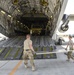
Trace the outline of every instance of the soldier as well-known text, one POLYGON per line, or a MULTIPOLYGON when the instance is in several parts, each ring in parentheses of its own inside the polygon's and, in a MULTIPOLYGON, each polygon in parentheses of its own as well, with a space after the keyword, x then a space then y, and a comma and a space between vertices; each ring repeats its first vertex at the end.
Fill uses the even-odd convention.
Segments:
POLYGON ((66 48, 66 51, 69 45, 69 50, 71 51, 68 51, 67 56, 68 60, 66 61, 70 61, 70 58, 74 60, 74 57, 72 56, 73 46, 72 36, 69 36, 69 41, 66 48))
POLYGON ((35 69, 34 61, 33 52, 35 52, 32 45, 32 41, 30 39, 30 35, 28 35, 30 34, 26 35, 26 40, 24 42, 24 49, 23 56, 25 67, 26 68, 28 68, 28 57, 30 60, 30 62, 32 66, 32 71, 36 70, 35 69))

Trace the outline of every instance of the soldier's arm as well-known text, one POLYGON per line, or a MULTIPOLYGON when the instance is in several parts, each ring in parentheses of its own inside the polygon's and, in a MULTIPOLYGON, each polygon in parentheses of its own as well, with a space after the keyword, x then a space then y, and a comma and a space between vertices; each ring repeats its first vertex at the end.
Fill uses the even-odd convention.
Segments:
POLYGON ((69 45, 69 41, 66 48, 66 51, 69 45))
POLYGON ((32 41, 31 41, 29 46, 32 51, 34 51, 33 44, 32 46, 32 41))

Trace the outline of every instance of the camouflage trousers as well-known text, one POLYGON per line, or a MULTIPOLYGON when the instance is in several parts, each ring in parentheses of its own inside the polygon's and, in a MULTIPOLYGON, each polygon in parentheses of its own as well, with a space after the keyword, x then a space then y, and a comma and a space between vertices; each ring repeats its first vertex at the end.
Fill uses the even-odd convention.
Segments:
POLYGON ((67 54, 68 61, 70 58, 74 60, 74 58, 72 54, 72 52, 73 48, 70 48, 71 52, 70 50, 67 54))
POLYGON ((31 50, 28 51, 24 50, 23 55, 24 64, 27 65, 28 63, 28 59, 29 59, 32 67, 35 67, 34 61, 34 57, 31 50))

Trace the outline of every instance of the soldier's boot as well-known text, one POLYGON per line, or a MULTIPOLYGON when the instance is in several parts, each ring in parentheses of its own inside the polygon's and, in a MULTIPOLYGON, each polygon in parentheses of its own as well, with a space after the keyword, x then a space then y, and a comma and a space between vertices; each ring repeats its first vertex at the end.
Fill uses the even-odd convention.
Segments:
POLYGON ((29 66, 25 65, 24 64, 25 68, 29 68, 27 67, 29 66))
POLYGON ((28 67, 27 63, 24 62, 24 63, 25 68, 29 68, 28 67))
POLYGON ((32 67, 32 71, 35 71, 35 64, 33 62, 32 67))
POLYGON ((65 60, 69 62, 71 60, 69 59, 65 60))
POLYGON ((35 66, 32 66, 32 71, 35 71, 35 66))

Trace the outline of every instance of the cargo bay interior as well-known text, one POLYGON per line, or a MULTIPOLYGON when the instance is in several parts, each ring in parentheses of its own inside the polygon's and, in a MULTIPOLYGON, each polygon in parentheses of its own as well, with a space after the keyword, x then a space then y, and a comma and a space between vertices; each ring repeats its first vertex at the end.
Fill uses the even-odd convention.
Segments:
MULTIPOLYGON (((8 37, 8 39, 0 42, 0 48, 1 46, 0 55, 0 59, 21 59, 22 55, 23 47, 23 42, 25 39, 25 35, 29 33, 30 33, 32 37, 31 38, 33 41, 33 45, 36 51, 52 51, 54 50, 54 46, 53 45, 53 50, 50 49, 50 44, 54 44, 54 40, 51 39, 53 35, 56 28, 56 23, 57 25, 58 18, 62 9, 62 4, 63 6, 64 1, 60 0, 54 0, 56 1, 50 0, 11 0, 13 1, 9 0, 5 1, 1 0, 0 3, 0 33, 1 33, 8 37)), ((42 55, 35 58, 56 58, 56 54, 52 54, 51 56, 49 55, 42 55)))

